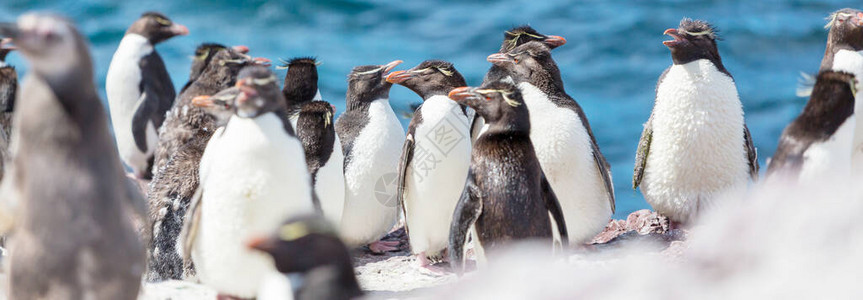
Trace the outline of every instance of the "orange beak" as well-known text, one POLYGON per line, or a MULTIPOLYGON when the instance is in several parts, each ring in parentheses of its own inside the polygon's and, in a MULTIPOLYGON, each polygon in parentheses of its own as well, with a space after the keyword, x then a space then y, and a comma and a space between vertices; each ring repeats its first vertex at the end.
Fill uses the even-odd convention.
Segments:
POLYGON ((193 98, 191 104, 197 107, 209 107, 213 105, 214 104, 210 96, 204 95, 200 95, 202 96, 197 96, 193 98))
POLYGON ((386 81, 390 83, 397 84, 401 83, 411 78, 412 76, 409 72, 402 70, 398 71, 396 71, 391 73, 386 77, 386 81))
POLYGON ((548 36, 544 41, 545 43, 550 45, 554 47, 558 47, 563 45, 567 43, 566 39, 560 36, 548 36))
POLYGON ((472 92, 470 91, 470 87, 464 86, 466 87, 459 87, 452 90, 448 93, 448 97, 453 100, 456 101, 460 101, 474 96, 472 92))

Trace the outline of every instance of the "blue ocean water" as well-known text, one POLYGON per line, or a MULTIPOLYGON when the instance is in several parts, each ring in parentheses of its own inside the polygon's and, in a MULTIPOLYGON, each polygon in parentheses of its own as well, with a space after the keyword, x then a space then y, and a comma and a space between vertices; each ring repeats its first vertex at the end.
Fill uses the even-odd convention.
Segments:
MULTIPOLYGON (((324 63, 319 67, 321 91, 324 97, 343 112, 347 73, 356 65, 381 64, 397 59, 404 60, 403 68, 407 68, 434 57, 451 61, 471 85, 478 85, 490 65, 484 58, 499 48, 503 31, 515 25, 529 24, 542 33, 565 36, 569 43, 553 51, 567 90, 584 108, 602 150, 611 163, 617 195, 617 218, 624 218, 629 212, 648 207, 639 192, 630 189, 635 150, 642 128, 652 109, 656 79, 671 61, 662 33, 666 28, 676 27, 682 17, 705 19, 719 27, 723 40, 719 45, 724 64, 735 78, 762 166, 775 149, 781 130, 799 113, 806 100, 795 96, 795 88, 801 71, 816 72, 823 53, 826 39, 825 16, 837 9, 861 4, 854 1, 762 1, 740 0, 718 1, 540 1, 516 0, 494 1, 391 1, 378 0, 272 1, 153 1, 67 0, 45 1, 5 0, 0 3, 0 21, 12 21, 17 15, 30 10, 54 11, 71 18, 90 39, 98 84, 103 98, 105 77, 112 55, 129 24, 145 11, 156 10, 189 27, 190 35, 173 39, 157 46, 178 89, 186 81, 191 56, 196 45, 208 41, 251 47, 251 55, 275 59, 299 56, 316 56, 324 63)), ((398 112, 407 112, 411 103, 420 102, 419 97, 403 87, 394 87, 391 93, 392 104, 398 112)), ((13 54, 8 60, 26 73, 26 66, 20 56, 13 54)))

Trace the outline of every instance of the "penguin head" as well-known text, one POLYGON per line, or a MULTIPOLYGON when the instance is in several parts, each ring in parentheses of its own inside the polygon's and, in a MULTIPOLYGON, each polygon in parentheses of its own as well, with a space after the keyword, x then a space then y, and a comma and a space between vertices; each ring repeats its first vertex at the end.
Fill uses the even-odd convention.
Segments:
POLYGON ((673 40, 662 41, 670 50, 674 64, 684 64, 701 59, 707 59, 713 61, 714 63, 721 62, 716 42, 719 38, 715 27, 704 21, 685 18, 680 21, 679 28, 675 29, 672 28, 665 30, 664 34, 671 36, 673 40))
POLYGON ((289 219, 278 228, 275 233, 267 236, 253 238, 247 243, 247 247, 267 253, 273 257, 277 270, 282 273, 304 273, 321 266, 332 265, 340 265, 344 267, 350 267, 350 258, 346 247, 339 238, 333 226, 319 216, 302 216, 289 219))
POLYGON ((145 12, 141 17, 132 24, 127 31, 127 35, 131 33, 140 35, 148 39, 151 44, 156 44, 175 36, 182 35, 188 35, 189 31, 186 26, 172 22, 169 18, 162 14, 157 12, 145 12))
MULTIPOLYGON (((254 65, 258 65, 269 66, 269 60, 264 58, 254 58, 246 54, 247 48, 243 46, 238 46, 227 48, 220 48, 215 46, 211 48, 205 48, 204 52, 208 55, 202 60, 200 73, 195 77, 194 81, 206 80, 215 82, 210 84, 220 85, 227 87, 236 83, 237 75, 243 67, 254 65)), ((193 68, 197 67, 193 65, 193 68)))
POLYGON ((528 42, 533 41, 543 42, 551 49, 564 45, 567 40, 560 36, 544 35, 538 32, 528 25, 521 25, 523 26, 518 26, 504 32, 504 38, 499 52, 504 53, 508 52, 517 47, 528 42))
POLYGON ((435 95, 445 95, 451 90, 456 87, 466 86, 466 82, 462 76, 454 67, 452 63, 441 60, 426 60, 417 66, 404 71, 398 71, 390 73, 386 78, 388 82, 402 85, 410 89, 425 99, 435 95))
POLYGON ((6 56, 7 56, 9 52, 13 51, 16 49, 12 44, 12 39, 10 38, 2 38, 4 39, 0 39, 0 62, 5 62, 6 56))
POLYGON ((562 90, 563 86, 559 70, 551 55, 550 48, 541 42, 533 41, 517 47, 506 53, 496 53, 487 57, 488 61, 505 69, 516 82, 529 82, 533 83, 542 82, 551 82, 557 85, 558 88, 562 90))
POLYGON ((461 104, 473 108, 478 114, 484 118, 486 122, 494 127, 499 126, 510 127, 516 125, 522 128, 529 128, 529 124, 525 124, 521 121, 527 121, 527 109, 524 103, 520 90, 514 85, 507 82, 499 81, 484 85, 480 87, 461 87, 454 89, 448 94, 449 98, 461 104))
POLYGON ((284 81, 284 86, 282 91, 289 107, 312 101, 317 93, 318 89, 318 75, 317 66, 319 64, 314 57, 298 57, 283 62, 282 68, 286 68, 287 72, 284 81))
POLYGON ((238 94, 235 102, 237 116, 245 118, 254 118, 268 112, 272 112, 284 107, 284 101, 281 94, 275 74, 264 66, 255 66, 244 67, 237 77, 237 81, 235 86, 238 90, 238 94))
POLYGON ((370 102, 375 100, 388 98, 389 91, 392 84, 386 81, 386 77, 390 71, 403 61, 397 60, 384 65, 367 65, 354 67, 348 76, 348 95, 347 100, 349 108, 359 104, 359 102, 370 102))
POLYGON ((19 52, 30 61, 33 71, 50 80, 67 76, 74 72, 76 76, 89 78, 93 77, 89 52, 84 38, 67 19, 55 15, 38 13, 28 13, 19 17, 16 23, 6 23, 0 24, 0 35, 11 38, 19 52))
POLYGON ((828 43, 852 48, 855 51, 863 50, 863 12, 854 9, 846 8, 832 13, 828 18, 828 22, 825 27, 829 29, 829 39, 828 43))
POLYGON ((195 80, 203 71, 212 59, 213 57, 219 50, 226 49, 227 47, 223 45, 215 43, 201 43, 196 49, 192 58, 191 68, 189 77, 190 81, 195 80))
POLYGON ((217 126, 224 126, 234 113, 235 109, 235 102, 240 92, 239 88, 235 87, 230 87, 219 92, 211 96, 204 95, 198 96, 192 99, 192 106, 200 107, 209 114, 215 117, 217 126))

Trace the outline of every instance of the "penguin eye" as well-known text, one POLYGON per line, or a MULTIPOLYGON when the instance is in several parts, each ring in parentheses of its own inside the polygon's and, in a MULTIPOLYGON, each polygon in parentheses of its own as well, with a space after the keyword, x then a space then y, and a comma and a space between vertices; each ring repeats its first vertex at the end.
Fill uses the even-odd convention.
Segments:
POLYGON ((488 101, 492 100, 491 99, 491 97, 487 96, 485 96, 485 100, 488 101))
POLYGON ((514 63, 517 63, 515 64, 519 63, 520 60, 518 58, 514 58, 514 63))

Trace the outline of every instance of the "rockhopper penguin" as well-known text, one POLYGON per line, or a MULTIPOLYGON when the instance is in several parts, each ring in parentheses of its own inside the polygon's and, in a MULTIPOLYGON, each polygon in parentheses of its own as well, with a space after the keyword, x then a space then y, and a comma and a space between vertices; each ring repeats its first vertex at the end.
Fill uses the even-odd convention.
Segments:
MULTIPOLYGON (((288 274, 299 274, 298 286, 292 289, 293 299, 301 300, 306 299, 346 300, 362 296, 362 292, 356 278, 349 251, 340 239, 333 225, 322 218, 315 216, 301 216, 285 221, 274 233, 251 239, 248 243, 249 247, 269 254, 274 260, 276 269, 283 275, 276 279, 285 282, 288 274)), ((284 299, 288 298, 282 291, 269 289, 269 285, 277 287, 285 285, 272 284, 264 282, 258 295, 258 299, 265 300, 264 297, 275 299, 284 299)))
MULTIPOLYGON (((532 41, 542 42, 551 49, 564 45, 566 43, 566 39, 560 36, 549 35, 545 35, 538 32, 529 25, 522 25, 511 29, 504 32, 504 38, 500 48, 499 53, 506 53, 523 44, 532 41)), ((493 64, 486 74, 483 80, 483 85, 503 80, 504 81, 512 82, 512 79, 503 67, 493 64)), ((484 122, 481 117, 474 116, 471 128, 471 136, 474 142, 483 129, 484 122)))
POLYGON ((315 192, 321 203, 324 215, 334 224, 338 226, 341 222, 341 217, 344 206, 345 193, 344 180, 344 156, 339 137, 335 134, 332 120, 325 124, 325 110, 333 109, 330 115, 331 120, 335 115, 335 108, 325 101, 321 101, 321 95, 317 85, 318 78, 317 67, 318 63, 313 57, 298 57, 285 62, 284 67, 288 69, 284 82, 283 94, 286 100, 288 117, 297 135, 303 142, 310 173, 313 178, 315 192), (304 125, 298 124, 298 119, 303 115, 308 116, 304 125))
POLYGON ((85 39, 69 21, 57 16, 41 14, 24 14, 15 23, 0 24, 0 34, 11 38, 31 66, 21 86, 21 99, 16 106, 13 155, 0 198, 18 204, 8 263, 8 295, 10 299, 136 299, 145 267, 143 246, 124 207, 131 205, 145 216, 146 206, 136 187, 125 175, 108 128, 107 117, 96 90, 91 59, 85 39))
POLYGON ((565 92, 559 69, 551 56, 550 49, 543 43, 533 41, 514 48, 511 52, 493 54, 488 57, 489 61, 506 69, 521 91, 530 115, 531 129, 531 139, 541 166, 561 204, 568 226, 567 230, 572 244, 578 245, 591 241, 594 236, 603 230, 608 223, 615 208, 614 195, 609 164, 601 153, 585 114, 577 102, 565 92))
POLYGON ((852 151, 851 142, 853 138, 854 122, 853 114, 855 105, 856 81, 853 74, 828 70, 819 73, 809 101, 799 116, 785 128, 779 141, 779 146, 769 163, 766 176, 796 182, 816 181, 833 176, 848 176, 851 170, 848 161, 852 151))
MULTIPOLYGON (((859 82, 863 75, 863 12, 855 9, 845 8, 832 13, 828 18, 829 22, 826 26, 829 30, 825 54, 821 64, 820 71, 832 70, 850 73, 854 75, 858 82, 855 88, 859 90, 863 89, 863 83, 859 82)), ((855 117, 853 133, 851 167, 853 174, 860 176, 863 172, 863 120, 857 122, 855 117)), ((863 111, 863 99, 856 99, 854 113, 859 116, 863 111)))
POLYGON ((405 86, 418 94, 424 102, 413 114, 407 133, 398 170, 398 198, 403 211, 412 253, 418 256, 418 260, 423 267, 429 266, 433 260, 443 259, 442 255, 447 246, 452 213, 462 192, 470 163, 471 145, 468 118, 465 112, 465 107, 449 99, 447 95, 452 89, 466 85, 464 78, 449 62, 438 60, 428 60, 408 70, 394 72, 387 77, 388 82, 405 86))
POLYGON ((547 239, 551 253, 553 231, 549 214, 557 224, 564 246, 568 246, 567 228, 561 206, 542 170, 531 141, 531 123, 527 107, 518 88, 510 83, 497 82, 477 88, 461 87, 450 91, 449 97, 461 104, 469 106, 488 121, 488 130, 478 138, 472 150, 470 168, 464 188, 453 215, 449 239, 448 252, 452 269, 460 275, 463 271, 463 248, 469 228, 474 225, 473 240, 478 262, 482 263, 486 258, 485 252, 493 255, 495 251, 514 242, 531 239, 547 239))
POLYGON ((216 144, 209 143, 201 161, 200 186, 189 212, 184 240, 185 252, 190 253, 201 282, 215 289, 221 294, 239 297, 255 297, 259 283, 265 274, 274 270, 271 258, 246 248, 245 243, 250 237, 271 233, 283 220, 295 215, 315 213, 310 176, 306 170, 302 145, 295 135, 285 115, 285 103, 274 74, 263 66, 251 66, 243 69, 238 77, 236 85, 240 92, 235 101, 235 115, 230 118, 216 144))
POLYGON ((707 22, 684 18, 677 29, 668 29, 664 33, 674 39, 662 42, 670 49, 673 63, 660 77, 656 89, 656 99, 652 113, 644 127, 638 147, 633 178, 633 188, 640 186, 646 201, 659 213, 669 218, 674 226, 693 222, 700 212, 714 205, 714 199, 724 193, 746 188, 748 179, 757 179, 758 171, 757 154, 748 130, 744 122, 744 114, 734 80, 723 65, 717 49, 717 30, 707 22))
POLYGON ((170 109, 176 95, 173 84, 162 60, 154 46, 159 43, 177 35, 188 35, 188 30, 185 26, 174 23, 164 15, 156 12, 146 12, 129 27, 111 61, 106 78, 106 92, 110 108, 110 114, 117 146, 121 158, 126 165, 130 167, 136 178, 148 180, 152 178, 152 167, 154 154, 158 141, 157 131, 164 121, 166 112, 170 109))
POLYGON ((345 193, 344 184, 344 163, 342 150, 335 133, 334 124, 335 107, 324 101, 313 101, 304 104, 299 113, 296 129, 297 135, 303 145, 306 163, 316 194, 320 201, 322 211, 328 221, 336 225, 340 224, 343 210, 345 193))
POLYGON ((398 218, 398 206, 396 194, 397 172, 401 150, 405 139, 405 133, 389 102, 389 91, 392 85, 385 80, 386 75, 402 61, 398 60, 384 65, 369 65, 355 67, 348 76, 348 89, 346 97, 346 110, 336 121, 336 132, 341 140, 345 158, 344 168, 346 197, 340 230, 342 237, 348 246, 354 248, 368 244, 371 251, 377 253, 396 250, 399 242, 380 241, 394 225, 398 218))
POLYGON ((234 85, 239 71, 244 66, 254 64, 255 60, 233 48, 220 48, 207 59, 203 61, 205 65, 193 80, 179 96, 175 105, 168 114, 159 136, 161 140, 157 154, 157 166, 161 165, 155 172, 155 176, 150 184, 148 196, 152 226, 145 232, 145 236, 152 236, 148 262, 149 269, 147 279, 153 281, 172 279, 182 279, 184 274, 181 250, 177 243, 186 211, 199 183, 199 165, 207 143, 219 125, 217 118, 203 109, 192 104, 193 98, 203 95, 213 95, 234 85))

